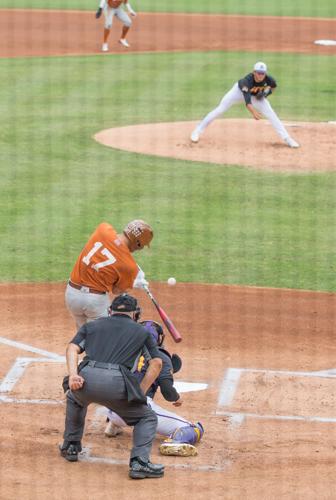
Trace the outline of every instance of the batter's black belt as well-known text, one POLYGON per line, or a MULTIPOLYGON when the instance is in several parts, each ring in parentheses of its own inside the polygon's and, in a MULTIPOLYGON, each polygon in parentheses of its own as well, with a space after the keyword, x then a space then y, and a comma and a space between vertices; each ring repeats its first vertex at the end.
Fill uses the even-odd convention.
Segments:
POLYGON ((120 371, 120 365, 118 364, 116 364, 101 362, 89 360, 87 364, 86 366, 87 366, 104 369, 112 370, 116 370, 120 371))

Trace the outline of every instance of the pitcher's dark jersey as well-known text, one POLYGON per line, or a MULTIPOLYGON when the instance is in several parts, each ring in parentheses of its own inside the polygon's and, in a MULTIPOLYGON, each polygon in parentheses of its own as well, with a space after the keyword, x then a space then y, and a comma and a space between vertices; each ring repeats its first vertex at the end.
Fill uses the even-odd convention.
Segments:
POLYGON ((255 96, 258 92, 263 90, 268 87, 274 90, 277 86, 275 79, 270 76, 271 75, 266 75, 262 82, 256 82, 254 78, 254 73, 250 73, 238 81, 238 85, 243 94, 245 101, 246 105, 251 103, 251 96, 255 96))

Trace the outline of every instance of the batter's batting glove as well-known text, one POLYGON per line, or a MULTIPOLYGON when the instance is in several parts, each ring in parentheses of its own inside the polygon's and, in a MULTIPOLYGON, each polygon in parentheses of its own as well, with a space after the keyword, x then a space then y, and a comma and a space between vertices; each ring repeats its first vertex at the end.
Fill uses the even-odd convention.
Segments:
POLYGON ((99 19, 101 16, 102 12, 102 8, 100 6, 96 12, 95 17, 97 19, 99 19))
POLYGON ((145 278, 145 273, 138 265, 139 269, 138 273, 135 279, 133 284, 133 288, 137 288, 140 289, 145 287, 149 285, 148 281, 145 278))

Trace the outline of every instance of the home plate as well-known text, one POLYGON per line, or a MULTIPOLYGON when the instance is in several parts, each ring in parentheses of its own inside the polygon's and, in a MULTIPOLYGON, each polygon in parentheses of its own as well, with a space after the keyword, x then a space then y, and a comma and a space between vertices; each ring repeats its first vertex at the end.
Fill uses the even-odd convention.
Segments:
POLYGON ((314 43, 318 45, 329 46, 336 46, 336 40, 316 40, 314 43))

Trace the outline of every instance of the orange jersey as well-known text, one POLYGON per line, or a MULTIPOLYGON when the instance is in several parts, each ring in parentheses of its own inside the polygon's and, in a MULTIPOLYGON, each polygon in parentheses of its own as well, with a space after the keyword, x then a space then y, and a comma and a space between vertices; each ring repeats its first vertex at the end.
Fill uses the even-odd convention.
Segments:
POLYGON ((115 284, 121 290, 125 291, 133 287, 133 283, 138 273, 139 269, 131 253, 126 245, 118 239, 118 235, 114 229, 110 224, 103 222, 97 228, 91 236, 83 249, 76 262, 70 277, 71 281, 76 284, 89 287, 98 291, 110 292, 115 284))

